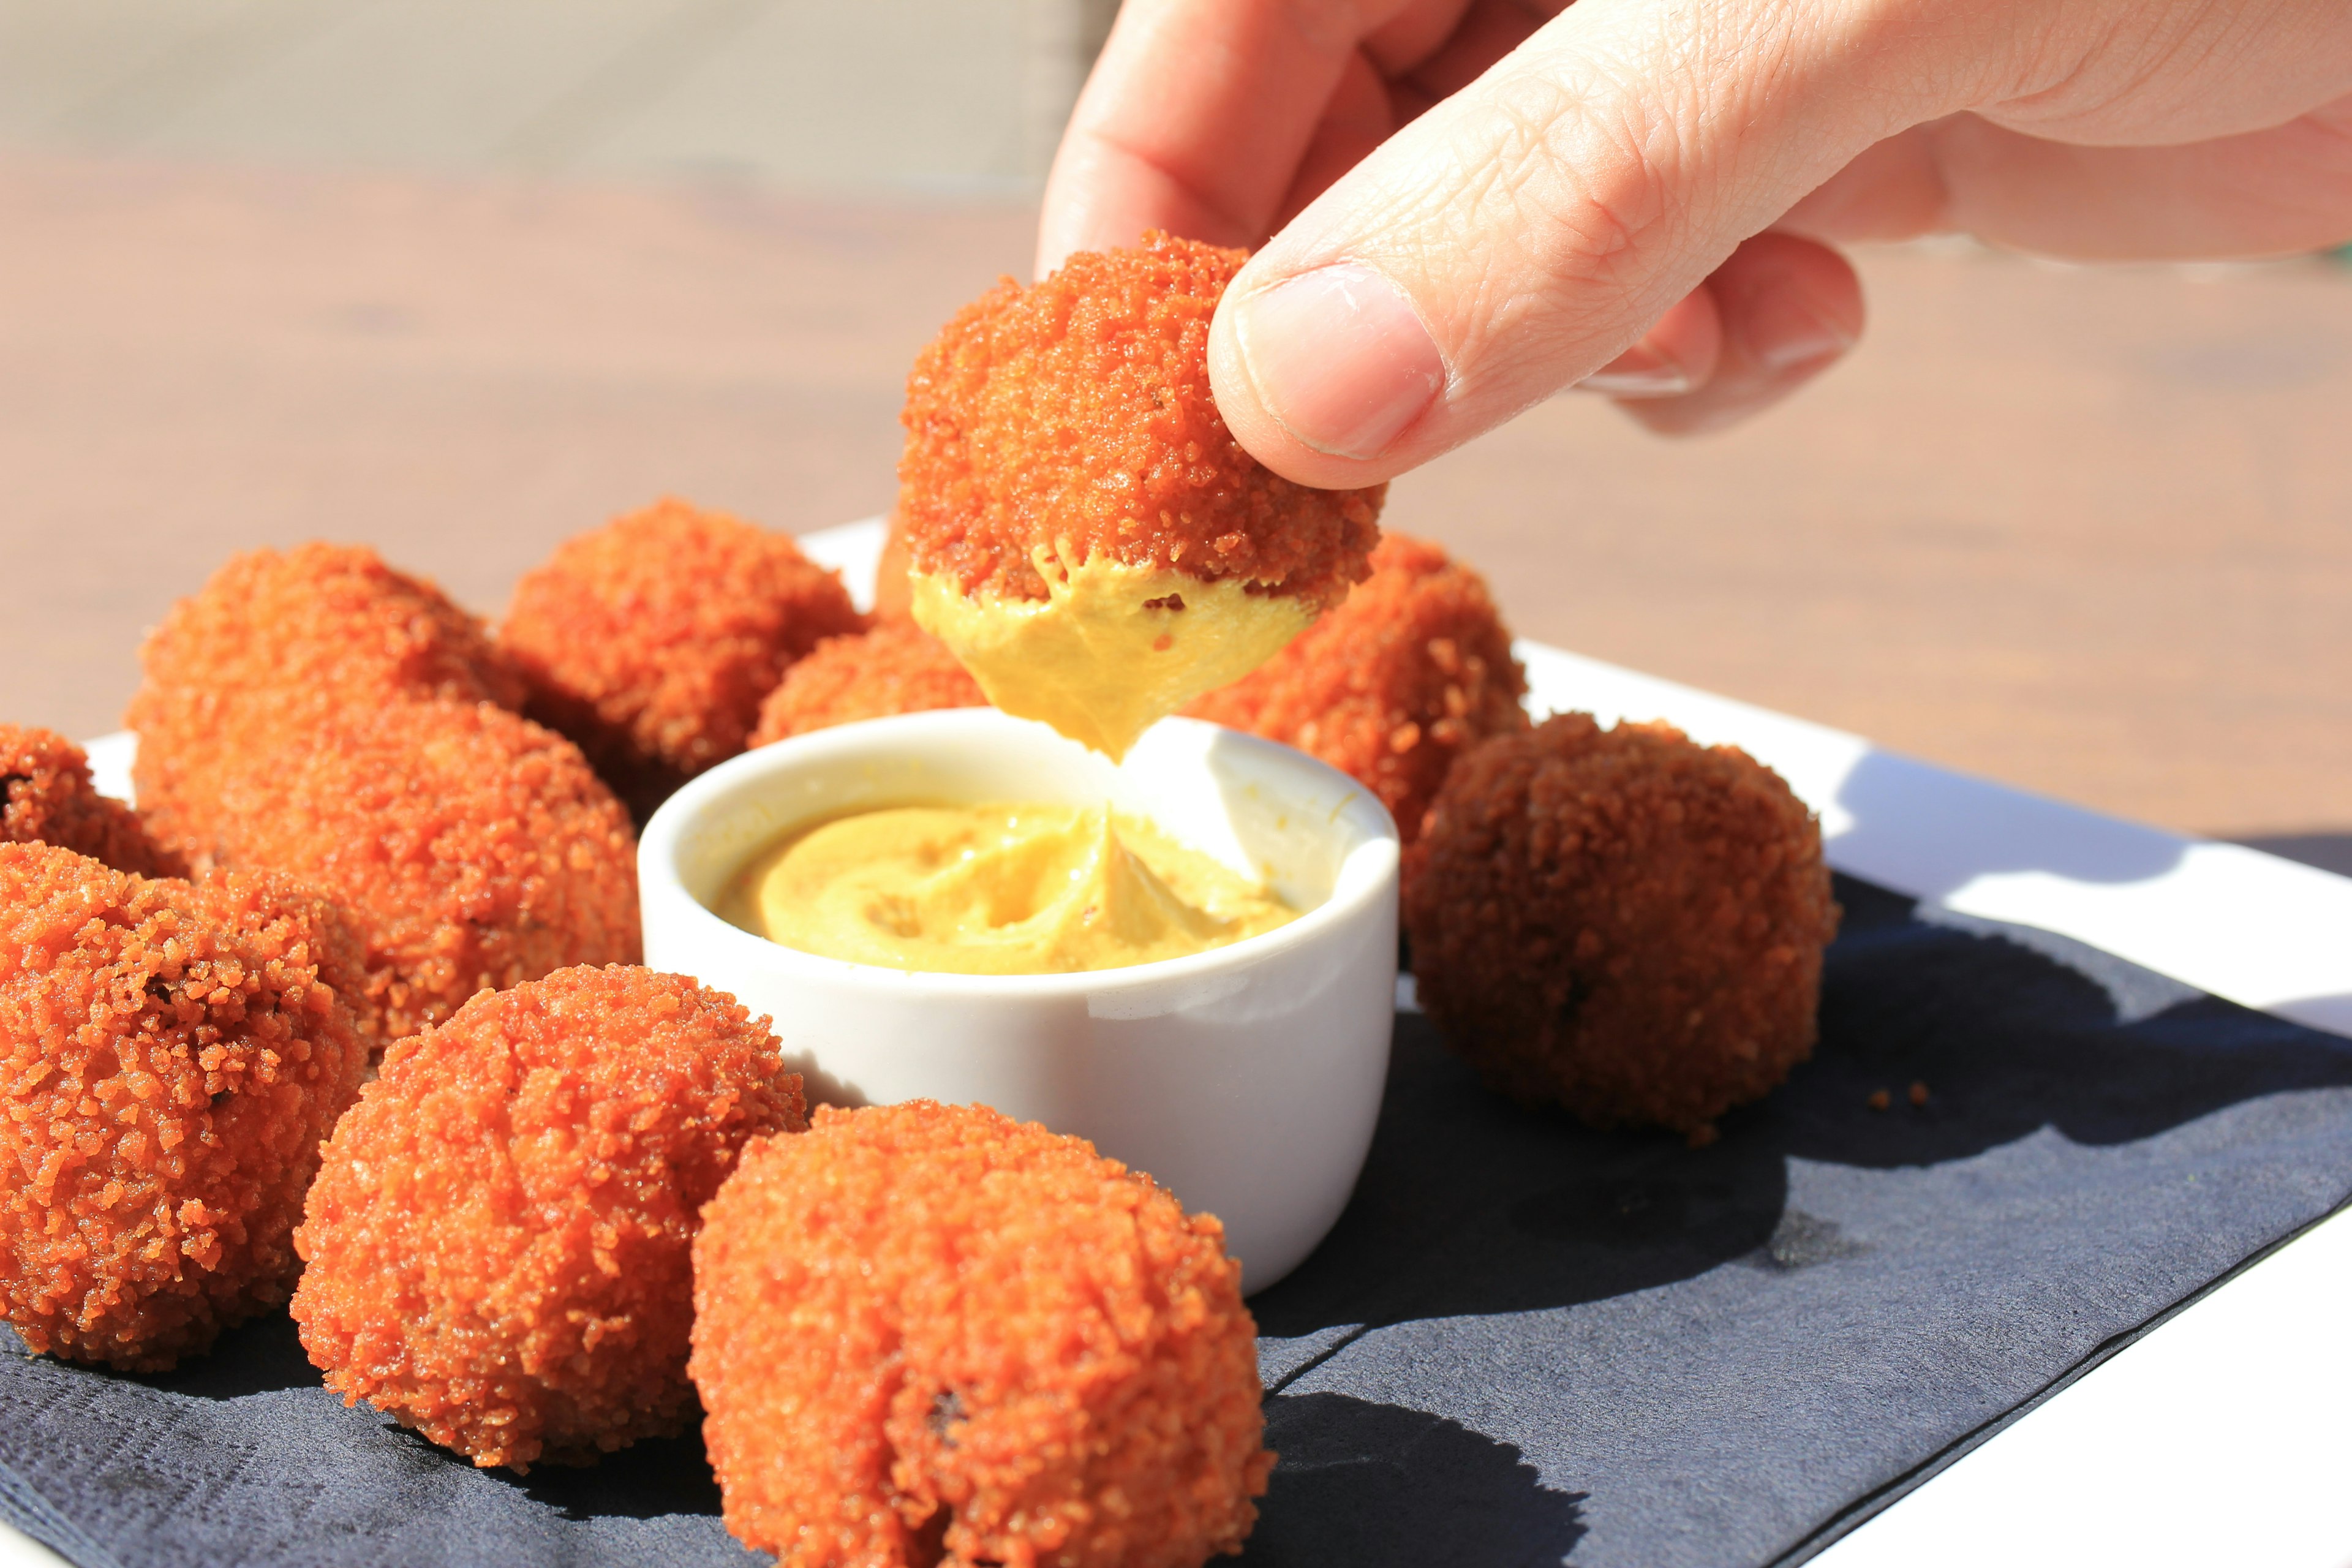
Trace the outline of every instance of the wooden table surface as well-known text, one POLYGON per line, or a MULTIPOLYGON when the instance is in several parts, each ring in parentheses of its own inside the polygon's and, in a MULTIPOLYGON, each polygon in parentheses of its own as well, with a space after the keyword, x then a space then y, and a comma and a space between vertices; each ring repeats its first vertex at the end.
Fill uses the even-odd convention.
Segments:
MULTIPOLYGON (((1565 396, 1395 486, 1388 521, 1442 541, 1486 572, 1522 633, 1853 730, 1928 758, 2192 832, 2299 837, 2322 859, 2352 847, 2352 273, 2320 261, 2231 269, 2063 269, 1957 248, 1905 248, 1864 257, 1874 329, 1856 359, 1787 408, 1725 437, 1665 443, 1581 396, 1565 396)), ((797 531, 877 511, 889 502, 904 367, 950 310, 1027 258, 1033 214, 1021 206, 828 204, 736 190, 260 170, 16 154, 0 158, 0 717, 87 734, 112 728, 134 684, 140 632, 232 551, 315 537, 370 542, 488 614, 555 541, 668 490, 797 531)))

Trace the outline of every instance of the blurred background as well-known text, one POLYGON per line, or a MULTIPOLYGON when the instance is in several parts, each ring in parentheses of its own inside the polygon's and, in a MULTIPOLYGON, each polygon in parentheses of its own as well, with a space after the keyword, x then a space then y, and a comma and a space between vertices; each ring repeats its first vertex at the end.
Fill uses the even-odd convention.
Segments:
MULTIPOLYGON (((316 537, 369 542, 488 614, 558 540, 668 491, 799 531, 875 513, 889 504, 904 368, 949 312, 1004 272, 1026 273, 1039 184, 1114 0, 0 0, 0 716, 86 736, 116 728, 143 628, 235 550, 316 537)), ((1728 436, 1671 445, 1571 395, 1396 485, 1389 521, 1441 541, 1486 572, 1521 633, 1837 725, 1941 762, 2176 828, 2241 837, 2352 869, 2352 266, 2324 256, 2248 267, 2077 269, 1933 244, 1864 255, 1874 325, 1856 358, 1784 409, 1728 436)))

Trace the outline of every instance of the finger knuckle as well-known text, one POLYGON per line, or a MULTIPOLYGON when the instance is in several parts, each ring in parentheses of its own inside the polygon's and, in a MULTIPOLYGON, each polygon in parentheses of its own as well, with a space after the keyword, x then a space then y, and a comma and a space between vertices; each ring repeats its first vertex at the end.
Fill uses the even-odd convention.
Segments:
POLYGON ((1489 175, 1492 201, 1507 204, 1534 224, 1553 270, 1585 275, 1612 275, 1654 246, 1681 217, 1684 207, 1674 175, 1681 142, 1671 116, 1647 108, 1638 95, 1588 79, 1568 80, 1527 78, 1496 98, 1503 126, 1489 175))

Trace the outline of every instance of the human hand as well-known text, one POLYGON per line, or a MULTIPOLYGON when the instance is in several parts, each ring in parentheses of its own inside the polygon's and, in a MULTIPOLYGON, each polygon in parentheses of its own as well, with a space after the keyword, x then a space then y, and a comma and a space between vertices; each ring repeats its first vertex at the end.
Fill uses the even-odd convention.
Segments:
POLYGON ((2093 260, 2284 255, 2352 238, 2352 6, 2342 0, 1127 0, 1056 156, 1041 226, 1040 272, 1074 249, 1133 244, 1146 227, 1260 249, 1229 289, 1212 332, 1211 374, 1222 413, 1243 445, 1279 473, 1318 487, 1362 487, 1423 463, 1571 384, 1604 393, 1658 431, 1709 429, 1769 403, 1833 363, 1860 335, 1861 289, 1833 243, 1958 231, 2020 250, 2093 260))

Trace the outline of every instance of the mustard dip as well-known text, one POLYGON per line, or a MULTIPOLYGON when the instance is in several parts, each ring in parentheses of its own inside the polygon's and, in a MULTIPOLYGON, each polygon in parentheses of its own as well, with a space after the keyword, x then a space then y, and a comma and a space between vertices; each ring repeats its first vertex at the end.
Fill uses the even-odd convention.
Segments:
POLYGON ((1177 843, 1147 821, 1097 808, 1023 805, 888 807, 842 817, 792 835, 754 858, 730 886, 717 910, 728 921, 780 944, 823 956, 907 971, 984 974, 1045 974, 1117 968, 1201 952, 1272 930, 1297 917, 1276 896, 1204 854, 1177 843))
POLYGON ((910 571, 911 611, 918 623, 943 642, 971 674, 994 706, 1016 716, 1043 721, 1068 737, 1118 761, 1147 728, 1200 696, 1237 680, 1268 660, 1314 621, 1315 612, 1294 598, 1253 592, 1232 578, 1209 584, 1178 570, 1131 566, 1097 554, 1075 561, 1066 548, 1039 549, 1031 557, 1049 593, 1043 602, 986 593, 968 596, 954 579, 910 571))

